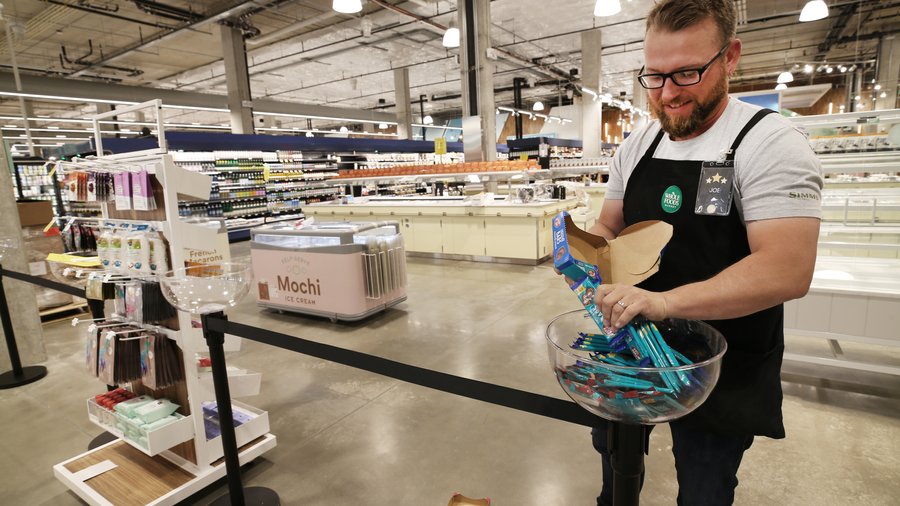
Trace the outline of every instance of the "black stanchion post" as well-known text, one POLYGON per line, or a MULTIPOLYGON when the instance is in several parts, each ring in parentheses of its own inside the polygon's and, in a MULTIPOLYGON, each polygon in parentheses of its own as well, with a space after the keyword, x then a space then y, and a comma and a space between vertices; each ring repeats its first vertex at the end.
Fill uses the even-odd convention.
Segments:
POLYGON ((5 336, 8 352, 13 370, 0 374, 0 389, 7 389, 20 386, 34 382, 46 376, 48 370, 43 366, 34 366, 22 367, 13 329, 11 318, 3 286, 3 268, 0 263, 0 320, 2 320, 2 328, 5 336))
POLYGON ((638 506, 640 501, 641 481, 641 475, 644 469, 644 459, 646 436, 646 428, 641 425, 629 424, 617 422, 610 422, 609 443, 611 450, 611 463, 613 470, 613 506, 638 506))
POLYGON ((277 494, 272 490, 260 487, 252 487, 244 490, 242 486, 240 465, 233 420, 230 392, 227 376, 224 349, 224 333, 210 329, 208 322, 209 318, 228 319, 222 312, 201 315, 204 337, 209 348, 215 394, 226 469, 226 476, 230 495, 221 497, 214 501, 210 506, 219 506, 271 505, 276 506, 280 504, 277 494))

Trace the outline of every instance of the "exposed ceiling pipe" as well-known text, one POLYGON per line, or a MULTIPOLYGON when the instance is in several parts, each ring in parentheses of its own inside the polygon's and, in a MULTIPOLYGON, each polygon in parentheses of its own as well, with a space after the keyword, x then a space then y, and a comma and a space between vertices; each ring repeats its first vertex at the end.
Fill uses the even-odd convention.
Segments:
POLYGON ((340 15, 340 14, 332 10, 317 15, 306 19, 299 22, 290 24, 282 28, 258 37, 246 41, 247 46, 255 47, 270 44, 291 36, 309 26, 328 21, 340 15))
MULTIPOLYGON (((541 77, 549 77, 548 74, 558 78, 571 79, 571 76, 565 71, 548 66, 535 63, 506 50, 495 48, 502 56, 506 60, 524 66, 533 72, 541 74, 541 77), (539 72, 532 67, 536 66, 544 72, 539 72)), ((382 0, 370 0, 370 2, 403 15, 414 19, 442 35, 447 29, 447 27, 439 23, 432 21, 412 12, 382 0)))
POLYGON ((162 29, 169 30, 176 29, 173 26, 155 22, 150 22, 118 14, 106 9, 99 9, 88 5, 84 5, 58 0, 40 0, 46 3, 65 7, 117 19, 147 26, 150 26, 162 29))
POLYGON ((193 22, 199 20, 202 16, 195 12, 164 4, 150 0, 132 0, 136 7, 148 14, 155 16, 162 17, 182 22, 193 22))
POLYGON ((164 30, 124 47, 72 74, 68 77, 78 77, 84 74, 87 70, 102 66, 135 51, 145 49, 179 34, 186 30, 194 30, 198 28, 239 14, 247 8, 258 8, 258 2, 250 0, 231 7, 223 8, 217 12, 195 22, 182 25, 174 29, 164 30))
POLYGON ((369 1, 384 8, 414 19, 435 31, 442 34, 446 31, 447 27, 439 23, 437 23, 405 9, 382 0, 371 0, 369 1))
MULTIPOLYGON (((263 62, 253 65, 250 70, 250 77, 257 75, 281 70, 288 67, 292 67, 307 62, 316 62, 321 59, 336 56, 358 47, 357 45, 350 46, 346 45, 350 43, 357 44, 363 44, 363 43, 353 40, 344 40, 303 52, 304 57, 299 60, 287 63, 283 63, 273 67, 258 68, 271 62, 263 62), (329 47, 333 49, 326 52, 316 52, 329 47), (340 47, 334 48, 335 45, 340 47)), ((395 33, 388 35, 373 41, 364 43, 366 45, 374 45, 400 39, 406 38, 409 34, 421 30, 418 29, 411 32, 395 33)), ((184 86, 193 86, 201 82, 207 87, 219 84, 225 80, 225 74, 223 74, 207 77, 199 81, 194 81, 184 86)), ((317 84, 309 87, 318 86, 322 84, 317 84)), ((348 80, 355 77, 347 77, 348 80)), ((340 81, 346 80, 342 77, 340 81)))

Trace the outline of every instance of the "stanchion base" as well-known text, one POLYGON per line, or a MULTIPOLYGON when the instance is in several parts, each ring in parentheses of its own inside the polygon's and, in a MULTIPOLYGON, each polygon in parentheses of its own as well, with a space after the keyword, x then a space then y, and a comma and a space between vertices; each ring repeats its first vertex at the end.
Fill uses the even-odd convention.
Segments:
MULTIPOLYGON (((274 490, 262 487, 246 487, 244 491, 245 504, 248 506, 280 506, 280 498, 274 490)), ((212 502, 208 506, 231 506, 232 504, 230 497, 227 493, 212 502)))
POLYGON ((21 375, 15 375, 13 370, 0 374, 0 389, 6 389, 13 388, 31 383, 39 380, 47 375, 47 368, 43 366, 29 366, 23 367, 21 375))
POLYGON ((93 450, 108 443, 119 439, 118 437, 108 432, 104 432, 92 439, 88 446, 88 450, 93 450))

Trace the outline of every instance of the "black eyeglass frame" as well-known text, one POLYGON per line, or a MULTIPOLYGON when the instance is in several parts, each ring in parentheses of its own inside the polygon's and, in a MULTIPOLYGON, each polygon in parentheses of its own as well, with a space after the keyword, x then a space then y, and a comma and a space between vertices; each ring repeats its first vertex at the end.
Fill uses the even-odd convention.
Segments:
POLYGON ((667 79, 670 79, 675 85, 683 87, 695 85, 701 82, 704 73, 716 60, 722 56, 731 44, 731 40, 719 50, 713 58, 700 68, 695 68, 683 69, 669 73, 661 73, 643 74, 644 67, 642 66, 638 76, 639 83, 646 89, 658 89, 664 87, 667 79), (678 82, 674 76, 681 73, 695 71, 698 75, 696 81, 684 84, 678 82), (644 81, 644 77, 662 77, 662 83, 658 86, 648 86, 644 81))

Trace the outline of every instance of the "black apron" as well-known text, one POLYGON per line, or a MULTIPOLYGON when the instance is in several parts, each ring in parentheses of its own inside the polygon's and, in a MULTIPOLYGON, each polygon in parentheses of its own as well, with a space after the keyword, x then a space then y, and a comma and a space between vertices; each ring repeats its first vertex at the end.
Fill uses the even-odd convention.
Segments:
MULTIPOLYGON (((666 291, 682 285, 708 279, 750 254, 746 229, 732 201, 730 212, 727 216, 695 214, 694 205, 697 193, 702 161, 667 160, 652 157, 665 133, 661 130, 630 176, 624 196, 623 209, 625 226, 646 220, 662 220, 674 226, 673 236, 663 252, 659 271, 637 286, 650 291, 666 291), (678 188, 683 196, 680 207, 673 212, 672 200, 664 200, 667 194, 677 193, 672 186, 678 188)), ((783 331, 783 304, 737 319, 706 321, 723 334, 728 344, 718 383, 706 402, 695 411, 677 422, 683 426, 726 434, 767 436, 773 438, 784 438, 784 430, 781 411, 782 396, 780 374, 784 344, 783 331)), ((764 115, 773 111, 763 109, 750 120, 734 141, 728 159, 733 160, 735 152, 744 136, 764 115)))

